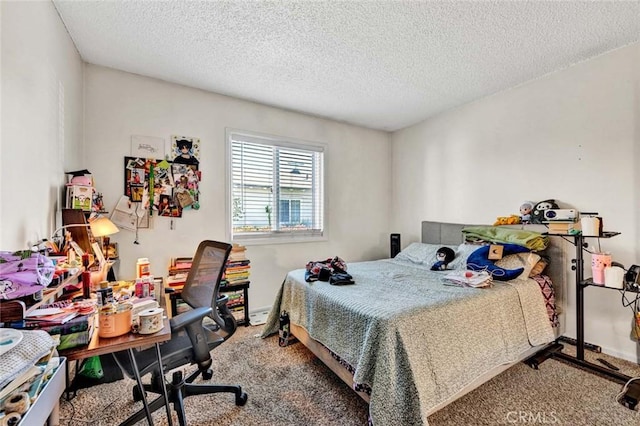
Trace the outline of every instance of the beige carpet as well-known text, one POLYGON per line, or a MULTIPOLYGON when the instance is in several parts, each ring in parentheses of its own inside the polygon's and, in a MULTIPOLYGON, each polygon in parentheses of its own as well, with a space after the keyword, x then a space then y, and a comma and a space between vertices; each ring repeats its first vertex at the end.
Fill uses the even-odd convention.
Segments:
MULTIPOLYGON (((263 327, 240 327, 232 339, 213 351, 215 382, 241 384, 250 397, 244 407, 235 407, 233 395, 227 394, 193 396, 186 399, 188 426, 210 425, 233 426, 272 425, 367 425, 368 405, 299 343, 283 348, 278 347, 276 336, 263 340, 257 337, 263 327)), ((622 386, 553 360, 548 360, 536 371, 523 364, 519 364, 428 418, 431 426, 458 425, 535 424, 586 425, 640 425, 640 415, 615 402, 615 398, 622 386)), ((76 398, 69 402, 63 400, 61 404, 61 424, 70 426, 91 425, 115 425, 142 406, 131 401, 132 380, 125 379, 117 382, 79 390, 76 398)), ((597 354, 619 366, 627 374, 640 375, 638 366, 627 362, 597 354)), ((165 410, 154 413, 155 424, 166 425, 165 410)), ((592 359, 596 354, 586 353, 592 359)))

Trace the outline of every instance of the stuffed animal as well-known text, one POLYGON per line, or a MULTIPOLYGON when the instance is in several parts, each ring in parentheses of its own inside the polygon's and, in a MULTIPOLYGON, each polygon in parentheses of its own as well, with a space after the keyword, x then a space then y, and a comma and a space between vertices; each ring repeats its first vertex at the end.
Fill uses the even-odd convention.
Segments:
POLYGON ((516 215, 511 215, 509 216, 497 217, 496 221, 494 222, 493 226, 507 225, 520 224, 521 222, 520 217, 516 215))
POLYGON ((454 250, 448 247, 442 247, 437 250, 436 255, 437 262, 431 267, 431 270, 445 270, 450 262, 454 260, 455 256, 454 250))
POLYGON ((554 199, 550 199, 541 201, 536 204, 531 214, 531 223, 537 224, 541 224, 545 220, 544 215, 544 211, 550 209, 557 209, 558 206, 554 199))
MULTIPOLYGON (((490 274, 494 280, 506 281, 517 278, 524 270, 523 266, 516 269, 507 269, 501 268, 495 265, 494 260, 488 258, 491 249, 491 245, 485 245, 471 253, 467 259, 467 269, 474 271, 486 271, 490 274)), ((531 251, 526 247, 509 243, 505 243, 500 245, 503 246, 503 256, 514 254, 527 252, 531 251)))
POLYGON ((520 209, 520 215, 521 223, 529 223, 531 220, 531 214, 534 208, 534 203, 531 201, 526 201, 521 204, 520 209))

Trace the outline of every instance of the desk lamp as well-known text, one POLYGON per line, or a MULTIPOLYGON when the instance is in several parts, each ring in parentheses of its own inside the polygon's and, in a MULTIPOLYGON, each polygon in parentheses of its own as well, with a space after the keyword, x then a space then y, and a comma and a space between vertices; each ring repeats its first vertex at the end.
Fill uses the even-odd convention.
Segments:
POLYGON ((108 258, 108 248, 110 241, 110 235, 119 232, 118 228, 109 218, 102 216, 91 221, 89 224, 93 236, 102 239, 102 251, 106 258, 108 258))
POLYGON ((96 238, 101 238, 103 251, 106 259, 107 249, 110 241, 109 235, 119 232, 118 228, 109 218, 102 216, 83 224, 71 224, 65 225, 55 230, 52 237, 53 240, 57 233, 68 228, 77 227, 87 227, 91 229, 92 235, 96 238))

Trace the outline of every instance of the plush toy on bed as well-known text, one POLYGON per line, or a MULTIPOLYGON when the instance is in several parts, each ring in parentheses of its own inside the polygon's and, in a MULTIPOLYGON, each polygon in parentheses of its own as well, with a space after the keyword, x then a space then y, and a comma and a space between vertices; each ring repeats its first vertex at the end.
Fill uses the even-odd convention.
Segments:
POLYGON ((431 270, 446 270, 449 263, 453 261, 455 257, 455 253, 454 250, 448 247, 442 247, 437 250, 436 255, 437 261, 431 268, 431 270))
MULTIPOLYGON (((474 271, 485 271, 492 275, 493 280, 508 281, 518 277, 524 271, 523 267, 512 269, 506 269, 498 267, 490 257, 490 252, 493 246, 491 245, 485 245, 472 252, 467 259, 467 269, 474 271)), ((503 256, 505 256, 520 253, 529 252, 530 250, 526 247, 514 244, 506 243, 500 244, 503 248, 502 249, 503 256)))
POLYGON ((550 209, 558 209, 558 206, 554 199, 550 199, 541 201, 536 204, 531 214, 531 223, 537 224, 541 224, 545 220, 544 215, 544 211, 550 209))

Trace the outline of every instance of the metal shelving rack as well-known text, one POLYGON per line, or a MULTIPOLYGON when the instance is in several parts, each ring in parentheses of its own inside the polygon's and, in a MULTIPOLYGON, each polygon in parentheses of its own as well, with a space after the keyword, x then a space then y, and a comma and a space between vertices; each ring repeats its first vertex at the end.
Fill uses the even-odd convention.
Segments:
MULTIPOLYGON (((564 347, 558 340, 524 362, 537 370, 539 364, 550 358, 556 358, 585 370, 621 384, 627 383, 631 377, 611 369, 587 361, 584 356, 585 346, 595 346, 584 343, 584 292, 586 288, 591 287, 605 288, 611 290, 620 290, 595 284, 591 278, 584 279, 584 249, 589 245, 585 242, 587 238, 611 238, 621 234, 618 232, 604 232, 599 236, 584 236, 580 234, 549 234, 549 236, 561 237, 575 246, 575 259, 572 259, 572 269, 575 273, 576 293, 576 357, 563 352, 564 347)), ((622 400, 623 404, 631 409, 635 409, 640 397, 640 382, 631 382, 622 400)))

